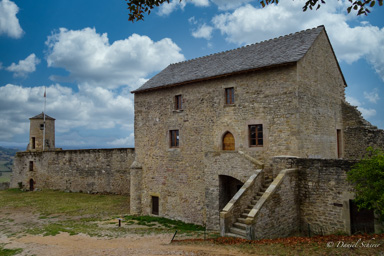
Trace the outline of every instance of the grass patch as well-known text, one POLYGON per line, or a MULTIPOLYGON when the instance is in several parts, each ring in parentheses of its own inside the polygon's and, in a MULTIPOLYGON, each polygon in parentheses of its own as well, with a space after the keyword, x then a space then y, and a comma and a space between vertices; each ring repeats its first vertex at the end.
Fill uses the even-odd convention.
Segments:
POLYGON ((10 182, 11 176, 11 172, 2 172, 2 175, 0 177, 0 183, 6 182, 10 182))
POLYGON ((4 249, 4 245, 2 244, 0 244, 0 255, 3 256, 11 256, 16 255, 22 252, 23 250, 19 248, 20 249, 4 249))
POLYGON ((11 208, 20 208, 28 206, 33 212, 39 212, 41 216, 49 216, 54 214, 58 214, 66 216, 82 216, 86 215, 95 216, 105 216, 118 215, 129 212, 129 200, 127 196, 113 195, 94 195, 79 193, 68 193, 50 190, 33 192, 22 192, 18 189, 11 189, 4 191, 0 191, 0 205, 5 205, 11 208))
POLYGON ((181 221, 168 219, 167 218, 150 216, 125 216, 123 219, 129 223, 135 223, 131 221, 136 221, 136 223, 134 224, 142 225, 150 227, 154 226, 158 224, 168 229, 173 229, 183 231, 204 231, 204 227, 202 226, 189 223, 185 223, 181 221))

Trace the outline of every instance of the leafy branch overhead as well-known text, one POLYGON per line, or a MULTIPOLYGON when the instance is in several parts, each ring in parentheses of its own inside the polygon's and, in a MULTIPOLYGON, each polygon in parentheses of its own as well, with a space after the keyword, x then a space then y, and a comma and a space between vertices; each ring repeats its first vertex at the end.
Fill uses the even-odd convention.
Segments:
MULTIPOLYGON (((171 0, 124 0, 128 2, 127 3, 129 12, 129 18, 128 20, 133 22, 135 21, 144 20, 144 14, 150 14, 152 9, 159 6, 165 2, 169 3, 171 0)), ((370 12, 370 8, 372 8, 376 5, 376 1, 381 7, 383 4, 383 0, 364 0, 360 1, 348 0, 351 6, 347 7, 347 11, 349 14, 352 10, 357 11, 357 15, 366 15, 370 12)), ((308 10, 319 9, 321 5, 326 4, 326 0, 308 0, 303 7, 304 12, 308 10)), ((260 3, 263 8, 270 4, 278 4, 280 0, 261 0, 260 3)), ((179 0, 180 2, 183 0, 179 0)))

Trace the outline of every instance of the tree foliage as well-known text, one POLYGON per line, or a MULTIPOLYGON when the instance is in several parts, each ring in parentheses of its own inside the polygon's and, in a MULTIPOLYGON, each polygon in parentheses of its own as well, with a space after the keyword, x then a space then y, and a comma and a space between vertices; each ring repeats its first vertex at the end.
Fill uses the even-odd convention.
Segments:
MULTIPOLYGON (((165 2, 169 3, 171 0, 124 0, 128 2, 127 3, 129 12, 129 21, 135 21, 144 20, 144 14, 150 14, 152 9, 159 6, 165 2)), ((352 0, 347 0, 350 2, 350 6, 347 9, 348 14, 353 10, 357 11, 357 15, 366 15, 370 12, 370 8, 372 8, 376 5, 376 1, 381 7, 383 4, 383 0, 358 0, 360 1, 352 0)), ((326 4, 326 0, 307 0, 303 8, 304 12, 308 10, 319 9, 321 5, 326 4)), ((270 4, 278 4, 280 0, 260 0, 261 7, 264 7, 270 4)))
POLYGON ((373 209, 378 214, 381 216, 382 220, 384 220, 384 151, 370 147, 368 147, 366 156, 362 160, 355 165, 353 167, 347 174, 347 178, 354 186, 356 193, 356 202, 359 208, 373 209))

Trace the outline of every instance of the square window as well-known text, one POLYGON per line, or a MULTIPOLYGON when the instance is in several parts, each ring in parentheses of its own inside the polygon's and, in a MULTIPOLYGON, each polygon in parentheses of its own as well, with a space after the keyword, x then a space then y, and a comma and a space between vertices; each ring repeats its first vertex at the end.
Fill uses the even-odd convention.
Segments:
POLYGON ((262 124, 257 124, 259 125, 249 125, 249 146, 252 147, 263 146, 263 128, 262 124))
POLYGON ((171 130, 170 133, 170 147, 173 148, 178 148, 179 146, 179 130, 171 130))
POLYGON ((227 88, 225 89, 226 101, 225 100, 226 104, 230 105, 228 104, 233 104, 235 103, 234 94, 234 89, 232 86, 231 88, 227 88))
POLYGON ((175 98, 175 110, 181 110, 182 108, 182 95, 176 95, 175 98))

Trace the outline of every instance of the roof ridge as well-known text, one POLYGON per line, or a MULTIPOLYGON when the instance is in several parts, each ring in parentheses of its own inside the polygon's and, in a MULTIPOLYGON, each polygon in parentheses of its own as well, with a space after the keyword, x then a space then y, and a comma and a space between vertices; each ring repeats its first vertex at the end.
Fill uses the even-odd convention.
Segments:
POLYGON ((226 50, 219 52, 213 53, 206 55, 194 58, 187 60, 182 61, 174 63, 171 63, 170 66, 173 65, 181 64, 182 63, 186 63, 209 57, 212 56, 230 52, 234 51, 251 46, 257 45, 262 43, 266 43, 267 42, 272 41, 297 34, 303 33, 304 32, 313 30, 321 27, 324 28, 324 25, 319 25, 319 26, 307 29, 284 35, 269 39, 268 39, 254 43, 245 45, 232 49, 226 50))

